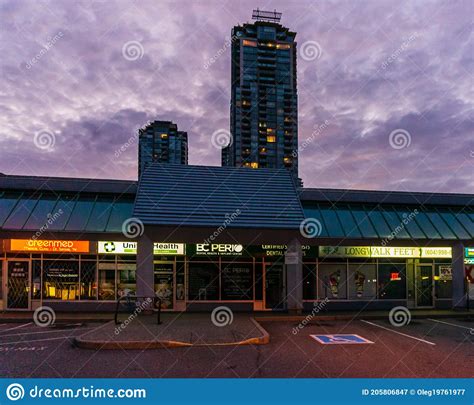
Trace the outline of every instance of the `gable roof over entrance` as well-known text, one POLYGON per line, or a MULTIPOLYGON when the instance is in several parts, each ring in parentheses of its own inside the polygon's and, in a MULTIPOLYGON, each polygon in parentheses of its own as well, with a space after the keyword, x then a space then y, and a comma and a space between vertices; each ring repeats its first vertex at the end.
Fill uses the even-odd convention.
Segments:
POLYGON ((133 215, 141 220, 146 225, 174 225, 178 226, 219 227, 225 222, 228 228, 289 229, 299 229, 300 224, 304 219, 304 214, 295 185, 288 170, 264 169, 254 170, 247 168, 176 165, 164 165, 155 163, 147 167, 140 180, 134 207, 133 215))

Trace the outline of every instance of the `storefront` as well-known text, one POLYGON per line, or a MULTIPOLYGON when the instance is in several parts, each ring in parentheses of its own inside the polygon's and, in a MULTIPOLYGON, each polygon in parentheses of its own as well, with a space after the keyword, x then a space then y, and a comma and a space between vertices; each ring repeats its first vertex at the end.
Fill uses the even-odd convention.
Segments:
MULTIPOLYGON (((363 309, 390 308, 397 303, 411 308, 452 308, 452 249, 448 247, 425 248, 411 247, 349 246, 318 246, 302 245, 303 272, 302 295, 305 310, 310 310, 319 301, 327 301, 327 309, 363 309)), ((137 277, 137 241, 91 241, 10 239, 3 241, 2 268, 1 276, 5 283, 0 296, 3 310, 31 310, 42 305, 48 305, 59 310, 112 310, 118 298, 129 295, 136 295, 137 277)), ((209 310, 221 303, 242 311, 286 310, 287 282, 287 266, 284 261, 287 245, 194 244, 156 242, 154 246, 153 270, 155 295, 162 299, 162 308, 166 311, 190 311, 209 310)), ((474 248, 465 248, 466 280, 472 281, 471 273, 474 266, 474 248)), ((472 284, 467 284, 472 297, 472 284)))

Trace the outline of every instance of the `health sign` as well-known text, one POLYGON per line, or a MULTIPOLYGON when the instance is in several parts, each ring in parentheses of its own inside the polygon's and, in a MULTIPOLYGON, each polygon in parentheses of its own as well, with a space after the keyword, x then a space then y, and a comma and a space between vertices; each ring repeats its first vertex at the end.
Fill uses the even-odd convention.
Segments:
MULTIPOLYGON (((98 253, 107 254, 137 254, 137 243, 135 242, 102 241, 98 241, 98 253)), ((154 255, 184 255, 185 249, 184 244, 178 243, 154 243, 154 255)))
POLYGON ((45 252, 61 252, 84 253, 89 253, 89 241, 58 240, 47 240, 25 239, 12 239, 10 242, 10 249, 13 251, 45 252))

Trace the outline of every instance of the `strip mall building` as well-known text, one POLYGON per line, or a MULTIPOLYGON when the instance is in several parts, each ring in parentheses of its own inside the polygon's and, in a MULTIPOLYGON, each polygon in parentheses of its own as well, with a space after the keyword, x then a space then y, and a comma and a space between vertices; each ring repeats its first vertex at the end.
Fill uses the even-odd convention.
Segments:
POLYGON ((235 310, 250 311, 270 310, 309 311, 319 302, 328 300, 327 310, 388 309, 400 304, 411 308, 465 308, 474 297, 474 195, 307 189, 298 190, 287 170, 169 165, 152 164, 138 182, 14 176, 0 176, 0 308, 4 310, 32 310, 45 304, 59 311, 106 311, 114 309, 117 298, 125 295, 160 296, 166 311, 209 310, 218 305, 225 305, 235 310))

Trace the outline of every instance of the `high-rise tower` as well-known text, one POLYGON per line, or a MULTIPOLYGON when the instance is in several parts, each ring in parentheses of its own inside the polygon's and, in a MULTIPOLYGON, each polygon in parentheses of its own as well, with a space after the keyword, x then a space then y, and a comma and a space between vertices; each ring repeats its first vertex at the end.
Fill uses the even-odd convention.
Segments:
POLYGON ((139 178, 148 163, 153 162, 184 164, 188 164, 188 145, 187 132, 178 131, 177 125, 170 121, 155 121, 150 123, 139 131, 139 160, 138 164, 139 174, 139 178))
POLYGON ((230 123, 232 143, 222 151, 222 165, 243 166, 254 168, 276 168, 285 167, 292 171, 296 181, 298 177, 298 148, 296 50, 295 33, 279 24, 281 13, 254 10, 253 15, 254 23, 235 26, 232 30, 231 104, 230 123))

